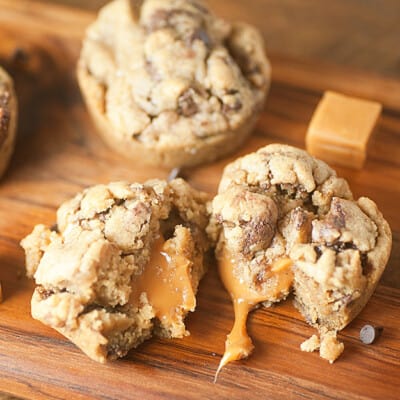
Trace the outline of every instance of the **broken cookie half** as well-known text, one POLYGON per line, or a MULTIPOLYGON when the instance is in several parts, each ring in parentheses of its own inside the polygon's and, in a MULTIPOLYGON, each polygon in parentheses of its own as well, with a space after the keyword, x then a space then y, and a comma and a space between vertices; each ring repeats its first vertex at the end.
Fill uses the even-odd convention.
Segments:
POLYGON ((208 232, 211 238, 217 243, 216 254, 221 278, 233 301, 235 313, 235 325, 226 342, 226 351, 219 368, 230 361, 246 357, 251 353, 253 346, 247 334, 245 325, 248 312, 259 304, 267 306, 284 299, 294 288, 295 304, 309 323, 318 329, 320 337, 313 337, 302 345, 302 350, 311 351, 319 348, 321 356, 333 362, 343 350, 343 345, 336 340, 336 333, 347 325, 362 309, 373 292, 389 258, 391 246, 391 230, 374 203, 368 198, 354 199, 346 181, 340 177, 325 163, 314 158, 302 150, 284 145, 269 145, 230 164, 225 168, 219 187, 219 192, 212 202, 212 214, 208 232))
POLYGON ((62 204, 57 213, 57 225, 54 229, 39 225, 21 242, 26 254, 26 265, 28 276, 34 277, 37 285, 32 298, 32 316, 66 336, 91 358, 100 362, 124 356, 128 351, 154 335, 161 337, 180 338, 188 334, 184 324, 186 314, 195 309, 198 284, 205 271, 204 255, 209 246, 205 231, 208 220, 206 208, 207 196, 193 189, 182 178, 168 182, 154 179, 143 184, 131 184, 120 182, 94 186, 76 195, 73 199, 62 204))

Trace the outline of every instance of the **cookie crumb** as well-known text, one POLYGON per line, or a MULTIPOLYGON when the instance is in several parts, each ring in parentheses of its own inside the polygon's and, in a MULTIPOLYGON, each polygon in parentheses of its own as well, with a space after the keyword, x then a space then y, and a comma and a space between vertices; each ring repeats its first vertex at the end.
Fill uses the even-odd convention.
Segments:
POLYGON ((320 357, 328 360, 331 364, 340 356, 344 349, 344 344, 338 341, 336 336, 336 332, 329 331, 321 336, 320 353, 320 357))
POLYGON ((314 334, 308 339, 303 342, 300 346, 301 351, 308 352, 314 352, 314 351, 319 349, 320 347, 320 341, 317 335, 314 334))

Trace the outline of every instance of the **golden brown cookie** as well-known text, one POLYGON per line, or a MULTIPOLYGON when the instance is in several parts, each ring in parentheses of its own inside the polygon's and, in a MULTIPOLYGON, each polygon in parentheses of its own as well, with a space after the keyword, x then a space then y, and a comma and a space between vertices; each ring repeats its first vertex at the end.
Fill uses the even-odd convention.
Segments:
POLYGON ((119 182, 91 187, 61 205, 57 213, 57 227, 53 230, 39 224, 21 243, 26 253, 27 276, 33 276, 37 285, 32 298, 32 316, 66 336, 91 358, 100 362, 124 356, 128 351, 154 335, 165 337, 182 337, 188 334, 184 324, 186 314, 195 309, 197 287, 205 271, 203 257, 209 246, 205 230, 208 220, 206 205, 207 195, 193 189, 180 178, 169 182, 154 180, 141 184, 131 184, 119 182))
MULTIPOLYGON (((309 323, 319 329, 321 344, 316 336, 303 344, 302 349, 308 352, 320 347, 320 355, 332 362, 340 355, 344 347, 336 339, 336 332, 344 328, 362 309, 373 292, 389 258, 391 246, 391 230, 372 200, 364 197, 354 201, 347 182, 341 178, 326 164, 302 150, 289 146, 276 144, 267 146, 230 164, 225 168, 219 187, 219 193, 213 200, 211 221, 208 231, 217 244, 217 254, 221 278, 234 300, 236 319, 240 318, 259 303, 266 306, 285 298, 294 287, 295 304, 309 323)), ((236 327, 227 341, 227 349, 231 356, 226 356, 222 364, 249 355, 253 347, 248 336, 243 347, 237 346, 238 340, 243 339, 236 327)))
POLYGON ((101 10, 96 21, 88 28, 78 65, 78 77, 83 96, 102 137, 114 150, 131 159, 137 159, 146 164, 166 167, 189 166, 211 161, 230 153, 240 145, 251 132, 264 103, 270 81, 270 65, 265 55, 262 37, 255 28, 243 23, 230 24, 214 16, 200 0, 145 0, 140 10, 133 9, 129 0, 115 0, 101 10))

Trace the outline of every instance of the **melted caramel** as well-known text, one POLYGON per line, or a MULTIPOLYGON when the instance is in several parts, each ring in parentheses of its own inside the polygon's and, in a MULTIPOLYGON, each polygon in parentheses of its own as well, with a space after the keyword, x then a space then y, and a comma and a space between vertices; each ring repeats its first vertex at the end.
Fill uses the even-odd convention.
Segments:
POLYGON ((251 288, 241 279, 236 276, 235 271, 236 261, 226 249, 219 258, 219 272, 222 282, 233 300, 235 319, 234 325, 225 343, 225 350, 224 355, 220 362, 218 369, 215 376, 215 381, 223 367, 230 362, 248 357, 255 348, 247 332, 246 325, 248 314, 258 303, 269 300, 272 301, 278 300, 281 293, 287 293, 292 285, 293 275, 290 269, 292 263, 288 257, 284 257, 275 261, 270 267, 268 273, 270 277, 275 276, 278 283, 271 287, 268 293, 260 294, 251 288))
POLYGON ((190 269, 192 262, 182 254, 177 253, 176 249, 173 243, 172 239, 165 241, 161 235, 153 245, 151 256, 149 261, 142 273, 134 282, 130 302, 136 305, 140 305, 140 298, 143 292, 146 294, 148 302, 153 308, 156 317, 163 323, 171 324, 177 321, 182 315, 186 311, 195 309, 196 299, 193 290, 190 277, 190 269))

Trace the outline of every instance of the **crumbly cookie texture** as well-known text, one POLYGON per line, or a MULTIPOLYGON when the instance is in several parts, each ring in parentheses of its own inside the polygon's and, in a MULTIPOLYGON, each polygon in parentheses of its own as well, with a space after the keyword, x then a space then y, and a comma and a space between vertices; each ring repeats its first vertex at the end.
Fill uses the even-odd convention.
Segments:
MULTIPOLYGON (((188 333, 183 322, 188 311, 193 311, 195 306, 195 295, 199 282, 205 271, 203 257, 209 245, 205 230, 208 220, 206 207, 207 195, 193 189, 181 178, 168 183, 158 180, 149 181, 143 184, 131 184, 119 182, 91 187, 76 195, 73 199, 62 204, 57 213, 57 225, 53 230, 39 224, 21 243, 26 253, 26 268, 28 276, 34 277, 37 285, 31 301, 33 317, 54 328, 71 340, 92 359, 102 362, 124 356, 128 351, 153 335, 168 337, 182 337, 188 333), (156 300, 149 297, 163 286, 163 278, 186 284, 182 291, 182 299, 192 298, 175 306, 173 318, 161 317, 157 313, 156 300), (160 265, 151 265, 151 258, 164 254, 165 259, 181 257, 176 264, 168 264, 167 270, 163 272, 160 265), (156 248, 162 237, 166 245, 162 249, 168 256, 156 248), (183 276, 174 275, 179 268, 183 276)), ((155 263, 163 261, 159 257, 155 263)))
POLYGON ((373 292, 389 258, 391 247, 391 230, 372 200, 364 197, 354 200, 347 182, 341 178, 325 163, 314 158, 304 151, 290 146, 274 144, 234 161, 225 168, 219 187, 219 193, 213 201, 211 221, 208 227, 209 236, 217 243, 217 258, 226 247, 235 258, 234 273, 253 290, 261 295, 275 293, 263 304, 268 305, 285 297, 289 293, 271 290, 276 283, 271 274, 271 266, 282 257, 289 257, 292 263, 295 304, 309 323, 319 329, 321 344, 316 336, 302 344, 302 351, 312 351, 320 347, 320 355, 332 362, 339 356, 344 346, 337 341, 336 332, 344 328, 362 309, 373 292))
POLYGON ((0 177, 3 175, 7 167, 14 148, 17 120, 17 101, 11 77, 0 67, 0 177))
POLYGON ((251 132, 263 104, 270 83, 270 65, 265 55, 262 37, 256 29, 244 23, 230 24, 212 15, 200 0, 146 0, 138 11, 129 0, 115 0, 101 10, 96 21, 88 28, 78 65, 78 79, 88 107, 104 139, 113 149, 130 158, 140 157, 147 164, 170 167, 195 165, 222 157, 237 148, 251 132))

